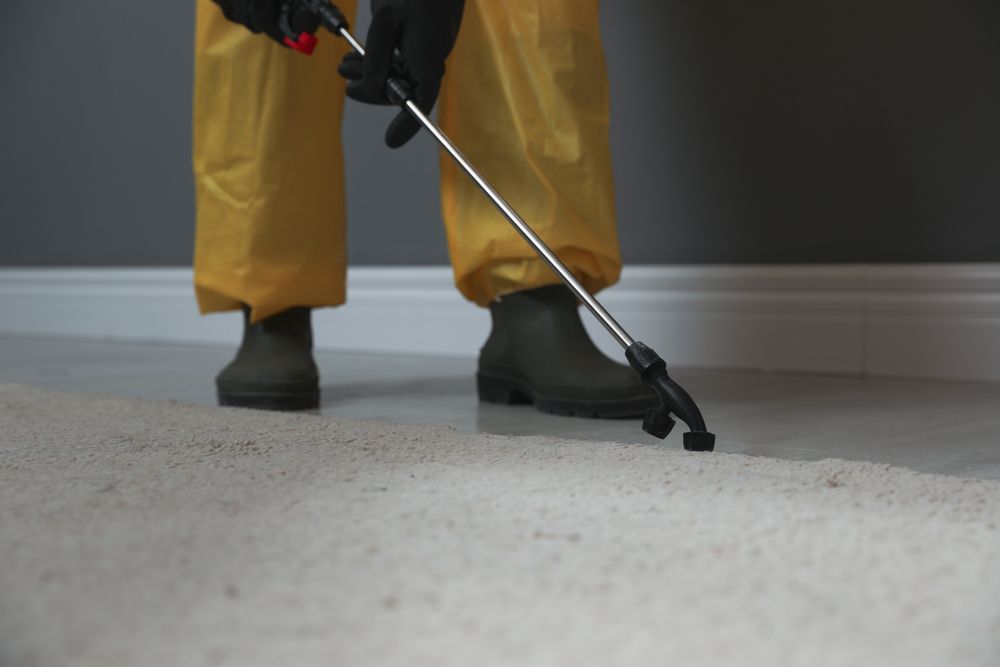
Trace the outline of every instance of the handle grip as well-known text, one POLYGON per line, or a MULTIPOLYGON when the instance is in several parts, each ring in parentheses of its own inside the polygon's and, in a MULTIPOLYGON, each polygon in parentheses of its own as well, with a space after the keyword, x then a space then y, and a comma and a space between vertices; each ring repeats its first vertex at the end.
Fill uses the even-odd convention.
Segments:
POLYGON ((340 10, 331 3, 313 0, 284 0, 279 15, 279 26, 284 34, 284 44, 290 48, 306 55, 312 54, 318 42, 314 34, 320 25, 336 33, 348 29, 348 23, 340 10))
POLYGON ((318 17, 323 27, 335 34, 349 30, 349 24, 346 18, 338 7, 332 3, 322 0, 292 0, 294 4, 298 4, 303 6, 309 11, 318 17))
MULTIPOLYGON (((311 56, 317 41, 313 33, 315 28, 304 30, 299 26, 316 26, 316 21, 325 28, 336 35, 346 38, 354 50, 363 56, 364 48, 354 39, 349 30, 349 23, 339 8, 327 0, 286 0, 282 5, 279 23, 285 35, 285 45, 311 56)), ((385 92, 386 98, 393 104, 405 108, 407 102, 413 99, 412 86, 403 77, 393 76, 388 79, 385 92)))
POLYGON ((387 99, 393 104, 405 108, 408 101, 414 98, 412 88, 408 81, 400 77, 390 77, 387 81, 385 92, 387 99))

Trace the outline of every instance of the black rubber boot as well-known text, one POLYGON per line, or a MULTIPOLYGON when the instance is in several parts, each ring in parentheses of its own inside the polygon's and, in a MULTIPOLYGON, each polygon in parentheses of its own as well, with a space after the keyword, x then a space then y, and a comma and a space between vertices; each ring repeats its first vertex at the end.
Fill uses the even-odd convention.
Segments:
POLYGON ((490 304, 493 328, 480 353, 477 378, 480 400, 507 404, 532 403, 543 412, 587 417, 612 418, 640 416, 659 403, 655 392, 641 382, 632 368, 614 362, 597 349, 584 328, 579 316, 578 301, 569 289, 561 285, 553 285, 506 295, 490 304))
POLYGON ((318 407, 320 394, 317 368, 312 355, 311 309, 304 307, 295 307, 253 324, 249 320, 249 308, 244 307, 244 338, 234 360, 218 374, 216 381, 219 405, 274 410, 304 410, 318 407))

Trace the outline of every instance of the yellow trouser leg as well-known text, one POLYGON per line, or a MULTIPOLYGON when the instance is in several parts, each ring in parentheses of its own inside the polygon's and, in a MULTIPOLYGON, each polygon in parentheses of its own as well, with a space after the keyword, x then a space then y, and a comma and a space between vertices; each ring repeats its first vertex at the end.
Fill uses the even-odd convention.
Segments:
MULTIPOLYGON (((236 309, 243 303, 250 304, 255 321, 294 306, 325 306, 341 304, 345 298, 346 249, 343 162, 340 133, 344 83, 335 70, 347 44, 327 35, 311 59, 226 21, 218 7, 208 0, 198 0, 197 9, 194 127, 194 169, 196 181, 197 222, 194 267, 196 292, 201 312, 236 309)), ((341 0, 337 3, 349 18, 354 16, 355 0, 341 0)))
MULTIPOLYGON (((599 35, 598 0, 519 0, 515 2, 467 0, 460 36, 449 62, 438 110, 441 126, 485 176, 592 292, 617 282, 621 265, 615 220, 613 185, 608 137, 609 99, 606 69, 599 35)), ((443 152, 441 157, 443 214, 457 286, 467 298, 483 305, 502 294, 558 282, 554 274, 456 165, 443 152)))
MULTIPOLYGON (((198 215, 195 255, 195 287, 202 312, 232 309, 248 302, 257 320, 295 305, 337 305, 345 299, 345 216, 340 125, 344 89, 335 67, 346 46, 341 40, 325 39, 311 60, 228 23, 210 0, 198 0, 194 151, 198 215)), ((451 59, 440 104, 441 125, 487 177, 593 292, 615 282, 620 271, 608 136, 608 89, 600 41, 597 0, 528 0, 516 4, 469 0, 459 41, 451 59)), ((483 305, 502 293, 558 282, 554 275, 448 158, 442 157, 442 207, 457 285, 467 298, 483 305)), ((339 4, 351 16, 355 2, 339 4)))

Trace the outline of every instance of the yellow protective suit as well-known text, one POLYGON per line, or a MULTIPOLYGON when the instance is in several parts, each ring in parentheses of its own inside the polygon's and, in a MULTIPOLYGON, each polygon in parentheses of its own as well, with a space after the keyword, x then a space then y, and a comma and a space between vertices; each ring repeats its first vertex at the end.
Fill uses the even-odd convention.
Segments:
MULTIPOLYGON (((218 7, 208 0, 197 0, 194 160, 197 206, 195 285, 201 312, 231 310, 249 303, 254 321, 294 306, 334 306, 345 301, 346 248, 343 162, 340 132, 345 85, 335 71, 347 45, 326 33, 311 59, 226 21, 218 7)), ((460 36, 451 55, 438 104, 440 125, 477 167, 592 292, 617 282, 620 267, 608 133, 609 99, 605 64, 599 35, 598 0, 467 0, 460 36)), ((442 211, 457 287, 465 297, 481 305, 503 294, 560 281, 458 167, 441 152, 442 211)), ((337 2, 349 19, 354 14, 355 0, 337 2)))

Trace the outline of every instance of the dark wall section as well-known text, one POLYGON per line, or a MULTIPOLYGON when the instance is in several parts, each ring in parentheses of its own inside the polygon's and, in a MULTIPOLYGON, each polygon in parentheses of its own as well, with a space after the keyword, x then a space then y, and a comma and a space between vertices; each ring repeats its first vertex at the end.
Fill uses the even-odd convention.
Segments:
POLYGON ((137 265, 188 263, 193 228, 190 165, 190 120, 193 2, 74 1, 57 0, 50 2, 4 2, 0 10, 0 184, 0 263, 19 265, 137 265))
POLYGON ((638 11, 614 10, 605 25, 614 85, 616 168, 622 227, 632 261, 710 262, 1000 261, 1000 6, 994 2, 902 2, 862 0, 805 3, 789 0, 755 3, 710 1, 660 4, 655 23, 638 11), (655 242, 643 246, 631 225, 638 219, 655 242))
MULTIPOLYGON (((613 139, 622 243, 626 261, 638 263, 929 261, 1000 261, 1000 5, 988 0, 928 1, 854 0, 806 3, 785 0, 757 3, 726 1, 648 3, 632 0, 604 3, 605 40, 613 93, 613 139)), ((0 265, 170 265, 190 262, 193 227, 190 140, 193 2, 4 3, 0 17, 0 265)), ((388 112, 348 105, 345 130, 349 169, 350 255, 354 264, 438 264, 448 260, 438 214, 436 152, 428 137, 394 154, 379 143, 388 112)))

